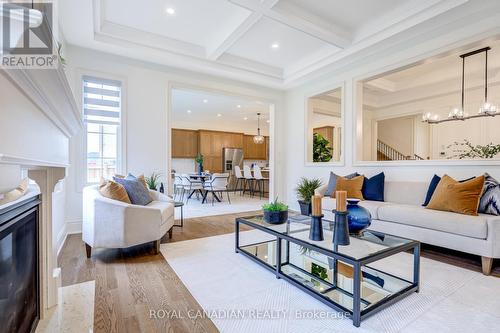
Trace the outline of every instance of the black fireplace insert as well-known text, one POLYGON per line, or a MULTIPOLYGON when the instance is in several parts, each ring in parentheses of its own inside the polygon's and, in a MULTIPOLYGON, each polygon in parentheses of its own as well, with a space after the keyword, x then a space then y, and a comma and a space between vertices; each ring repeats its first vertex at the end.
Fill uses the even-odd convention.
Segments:
POLYGON ((38 197, 33 197, 0 210, 0 333, 14 332, 23 333, 34 332, 40 317, 39 252, 39 207, 40 201, 38 197))

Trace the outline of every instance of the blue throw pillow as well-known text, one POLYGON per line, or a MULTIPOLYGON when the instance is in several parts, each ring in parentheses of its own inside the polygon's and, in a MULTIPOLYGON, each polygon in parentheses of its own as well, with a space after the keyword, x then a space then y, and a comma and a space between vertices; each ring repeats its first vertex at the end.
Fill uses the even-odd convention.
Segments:
POLYGON ((152 200, 148 190, 144 186, 142 183, 133 176, 129 174, 126 178, 119 178, 113 177, 114 181, 124 186, 125 189, 129 197, 132 204, 145 206, 149 204, 152 200))
POLYGON ((434 175, 430 182, 429 187, 427 192, 426 197, 422 206, 427 206, 429 203, 435 190, 441 179, 441 177, 434 175))
MULTIPOLYGON (((326 192, 325 191, 325 196, 330 197, 332 196, 336 188, 337 178, 338 177, 335 173, 331 172, 330 171, 330 176, 329 181, 326 192)), ((356 177, 360 175, 356 172, 345 176, 344 177, 344 178, 351 179, 356 177)))
POLYGON ((481 198, 478 212, 481 213, 495 215, 500 215, 500 183, 495 179, 486 173, 485 176, 485 182, 484 187, 483 194, 481 198))
POLYGON ((365 178, 363 183, 362 192, 363 196, 365 200, 378 201, 384 201, 384 194, 385 174, 382 172, 370 178, 365 178))

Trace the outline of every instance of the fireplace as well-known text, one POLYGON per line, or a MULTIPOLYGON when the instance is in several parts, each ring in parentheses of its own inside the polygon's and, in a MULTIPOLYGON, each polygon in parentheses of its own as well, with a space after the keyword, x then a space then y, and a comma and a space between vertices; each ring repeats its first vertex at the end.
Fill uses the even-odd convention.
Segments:
POLYGON ((39 235, 39 211, 40 199, 36 196, 6 207, 0 210, 0 333, 13 332, 23 333, 28 332, 34 332, 40 316, 40 275, 39 260, 40 256, 39 235))

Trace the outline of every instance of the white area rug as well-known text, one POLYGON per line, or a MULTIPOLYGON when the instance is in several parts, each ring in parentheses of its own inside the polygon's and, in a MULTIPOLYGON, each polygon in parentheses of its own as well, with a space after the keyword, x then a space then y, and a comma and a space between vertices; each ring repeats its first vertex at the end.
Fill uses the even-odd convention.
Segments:
MULTIPOLYGON (((247 212, 260 210, 263 204, 268 202, 268 199, 264 198, 261 201, 258 196, 256 197, 242 196, 238 193, 230 193, 231 205, 227 200, 226 194, 224 194, 224 200, 219 203, 215 201, 213 207, 211 201, 211 195, 208 196, 207 203, 201 205, 201 200, 196 199, 195 195, 189 200, 188 204, 183 207, 185 219, 192 218, 236 213, 243 212, 247 212)), ((176 208, 175 215, 175 219, 180 219, 180 208, 176 208)), ((181 200, 178 196, 175 200, 181 200)))
MULTIPOLYGON (((500 279, 424 258, 421 259, 421 288, 419 293, 415 293, 363 321, 360 328, 353 327, 351 319, 334 319, 336 312, 285 281, 276 279, 273 274, 244 256, 234 252, 234 234, 219 236, 161 245, 161 253, 205 311, 218 311, 218 316, 210 317, 221 332, 255 333, 278 332, 296 333, 345 332, 472 332, 476 333, 498 331, 500 324, 500 279), (221 318, 231 310, 247 310, 247 314, 241 318, 221 318), (327 318, 304 319, 296 315, 298 311, 303 314, 317 313, 330 316, 327 318), (259 311, 260 315, 272 313, 278 315, 277 319, 264 319, 256 318, 255 311, 259 311), (249 315, 252 310, 255 315, 249 315)), ((391 259, 395 270, 411 267, 411 258, 409 254, 404 253, 391 259)))
POLYGON ((59 288, 59 296, 58 305, 52 308, 48 312, 47 317, 40 321, 36 330, 37 333, 89 333, 93 332, 94 314, 95 281, 90 281, 59 288))

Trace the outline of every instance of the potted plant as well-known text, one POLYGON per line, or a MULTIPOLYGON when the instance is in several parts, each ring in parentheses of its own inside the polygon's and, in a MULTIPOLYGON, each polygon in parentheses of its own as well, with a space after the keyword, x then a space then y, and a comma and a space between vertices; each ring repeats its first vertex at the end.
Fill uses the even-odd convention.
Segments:
POLYGON ((197 156, 195 158, 195 162, 197 163, 198 167, 198 173, 201 175, 203 172, 203 160, 204 158, 202 154, 197 154, 197 156))
POLYGON ((157 190, 159 181, 160 179, 160 174, 158 173, 153 172, 150 177, 145 177, 146 184, 148 185, 149 189, 153 190, 157 190))
POLYGON ((313 138, 313 162, 328 162, 332 160, 333 154, 333 149, 330 145, 329 141, 319 133, 314 133, 313 138))
POLYGON ((322 181, 319 178, 309 179, 302 177, 297 185, 295 190, 298 198, 298 202, 300 206, 301 214, 307 216, 311 214, 311 198, 314 194, 316 189, 322 185, 322 181))
POLYGON ((274 224, 278 224, 285 223, 288 219, 288 206, 283 203, 279 202, 277 197, 274 202, 265 204, 262 207, 264 214, 264 219, 267 223, 274 224))

